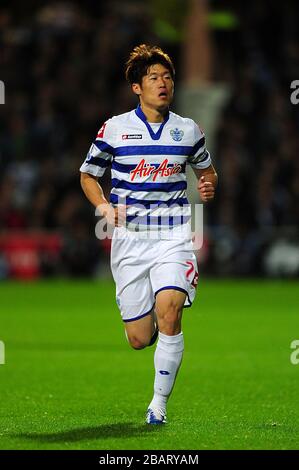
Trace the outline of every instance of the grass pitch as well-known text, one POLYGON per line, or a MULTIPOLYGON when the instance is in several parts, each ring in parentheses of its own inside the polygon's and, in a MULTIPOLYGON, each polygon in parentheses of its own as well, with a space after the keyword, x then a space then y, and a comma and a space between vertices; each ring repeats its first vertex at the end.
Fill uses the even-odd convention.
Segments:
POLYGON ((185 449, 299 449, 299 418, 298 395, 299 365, 292 365, 290 360, 292 340, 299 339, 298 282, 278 281, 235 281, 205 280, 200 283, 197 298, 192 308, 184 311, 183 328, 185 340, 184 358, 168 408, 168 425, 156 427, 144 424, 145 411, 152 395, 154 373, 153 362, 154 347, 141 351, 133 351, 127 344, 114 296, 114 284, 109 281, 63 281, 32 283, 1 283, 0 288, 0 339, 5 343, 6 363, 0 366, 0 449, 185 449))

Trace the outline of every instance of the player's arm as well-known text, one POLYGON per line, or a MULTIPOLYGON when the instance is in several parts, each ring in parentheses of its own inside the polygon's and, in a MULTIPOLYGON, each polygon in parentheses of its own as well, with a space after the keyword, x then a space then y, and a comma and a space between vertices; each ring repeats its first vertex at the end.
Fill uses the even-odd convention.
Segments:
POLYGON ((194 138, 195 144, 191 153, 188 158, 188 162, 191 166, 198 180, 197 188, 199 192, 202 202, 208 202, 214 199, 215 191, 218 181, 217 173, 212 163, 211 157, 206 147, 206 139, 203 131, 193 120, 194 130, 194 138))
POLYGON ((87 198, 107 221, 109 224, 118 226, 123 224, 124 216, 123 217, 124 209, 120 204, 117 208, 113 208, 106 199, 102 188, 97 179, 104 175, 105 171, 111 164, 113 153, 113 141, 114 129, 110 119, 102 125, 95 139, 89 150, 85 160, 81 166, 80 169, 81 174, 80 179, 81 186, 87 198))
POLYGON ((200 169, 192 168, 198 180, 198 184, 197 188, 199 192, 202 202, 208 202, 214 199, 215 191, 218 182, 218 178, 217 173, 213 165, 212 164, 207 167, 208 168, 200 169))
POLYGON ((81 172, 80 180, 81 186, 87 198, 98 210, 101 215, 106 218, 107 222, 112 225, 116 225, 117 226, 122 225, 124 216, 122 208, 113 208, 106 199, 102 188, 98 182, 98 178, 97 177, 87 173, 81 172))
POLYGON ((103 189, 98 182, 98 178, 90 174, 81 172, 80 180, 81 186, 87 198, 97 209, 98 206, 102 216, 104 216, 105 207, 109 205, 107 200, 104 195, 103 189))

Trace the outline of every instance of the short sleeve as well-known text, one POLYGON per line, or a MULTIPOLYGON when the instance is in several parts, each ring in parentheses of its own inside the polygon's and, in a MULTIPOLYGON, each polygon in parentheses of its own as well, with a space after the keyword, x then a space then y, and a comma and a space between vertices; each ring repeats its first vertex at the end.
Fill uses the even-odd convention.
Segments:
POLYGON ((206 147, 206 140, 204 132, 200 129, 198 125, 193 121, 194 129, 194 141, 195 143, 192 149, 191 153, 188 157, 188 162, 193 168, 200 169, 204 169, 210 166, 212 163, 210 155, 206 147))
POLYGON ((88 173, 96 177, 102 177, 105 172, 106 168, 110 166, 113 158, 114 150, 113 146, 114 144, 114 127, 110 119, 104 123, 98 132, 98 133, 88 152, 85 160, 80 168, 80 172, 88 173))

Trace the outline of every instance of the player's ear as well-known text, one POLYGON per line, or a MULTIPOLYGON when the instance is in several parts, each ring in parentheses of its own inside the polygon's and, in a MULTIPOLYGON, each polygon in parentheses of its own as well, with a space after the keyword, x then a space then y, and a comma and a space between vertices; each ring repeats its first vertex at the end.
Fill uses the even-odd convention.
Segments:
POLYGON ((132 86, 132 90, 135 94, 139 96, 141 93, 141 86, 137 83, 133 83, 132 86))

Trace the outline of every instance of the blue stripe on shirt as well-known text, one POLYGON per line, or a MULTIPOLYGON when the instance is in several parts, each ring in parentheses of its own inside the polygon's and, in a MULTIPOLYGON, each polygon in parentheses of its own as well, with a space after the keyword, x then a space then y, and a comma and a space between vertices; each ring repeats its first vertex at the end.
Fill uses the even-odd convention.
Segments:
POLYGON ((210 158, 210 155, 208 151, 206 150, 205 149, 204 153, 199 156, 195 157, 191 157, 189 161, 192 165, 193 163, 194 165, 203 163, 210 158))
POLYGON ((109 160, 104 159, 97 157, 90 157, 84 162, 87 164, 92 164, 99 167, 103 168, 107 168, 107 167, 111 166, 111 161, 109 160))
POLYGON ((192 151, 190 155, 192 156, 195 155, 195 154, 199 149, 205 145, 205 136, 204 136, 193 146, 192 151))
POLYGON ((167 192, 183 190, 187 188, 187 181, 182 181, 170 183, 131 183, 115 178, 114 177, 111 181, 113 188, 119 188, 134 191, 156 191, 167 192))
POLYGON ((110 202, 113 204, 117 204, 120 202, 127 205, 142 205, 142 207, 147 208, 145 209, 150 208, 150 206, 154 205, 158 207, 162 205, 162 206, 166 206, 169 207, 173 205, 181 206, 185 205, 189 205, 188 199, 185 196, 184 198, 170 199, 168 201, 154 200, 140 200, 135 198, 127 197, 123 199, 119 196, 115 194, 110 194, 110 202))
POLYGON ((209 152, 206 150, 205 149, 204 156, 205 157, 201 158, 202 159, 198 162, 201 163, 208 159, 210 156, 209 152))
POLYGON ((103 141, 99 140, 96 140, 93 142, 96 147, 103 152, 110 153, 108 154, 114 155, 114 149, 110 145, 103 141))
POLYGON ((185 224, 190 220, 191 216, 149 216, 151 215, 143 216, 137 216, 126 216, 126 223, 133 223, 137 225, 160 226, 169 226, 185 224))
POLYGON ((141 157, 145 155, 175 155, 188 156, 193 154, 194 147, 190 146, 166 145, 147 145, 143 146, 130 146, 116 147, 114 150, 114 156, 139 156, 141 157))

